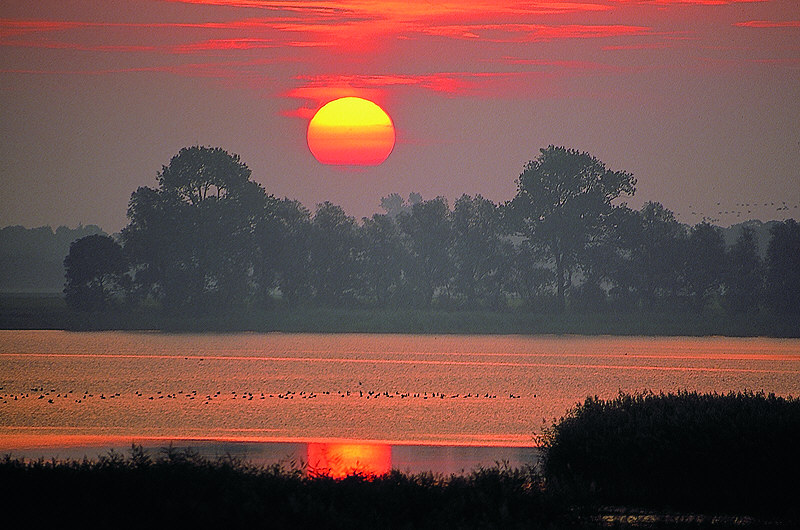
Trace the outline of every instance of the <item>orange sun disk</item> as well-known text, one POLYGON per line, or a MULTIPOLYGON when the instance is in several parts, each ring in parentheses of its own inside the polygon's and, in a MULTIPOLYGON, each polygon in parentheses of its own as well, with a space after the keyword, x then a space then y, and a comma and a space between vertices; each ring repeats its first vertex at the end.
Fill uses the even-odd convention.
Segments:
POLYGON ((392 151, 395 143, 395 130, 391 119, 381 107, 366 99, 355 97, 345 97, 331 101, 319 109, 308 125, 307 140, 310 151, 319 162, 330 165, 353 165, 374 166, 383 163, 392 151))

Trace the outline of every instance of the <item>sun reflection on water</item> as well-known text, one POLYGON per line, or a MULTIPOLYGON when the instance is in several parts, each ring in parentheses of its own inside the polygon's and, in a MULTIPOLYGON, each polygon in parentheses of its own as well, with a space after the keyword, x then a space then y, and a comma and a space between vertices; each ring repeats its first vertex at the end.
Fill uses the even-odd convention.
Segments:
POLYGON ((332 443, 319 443, 307 443, 307 460, 310 473, 316 475, 324 475, 336 478, 343 478, 349 475, 357 474, 369 476, 376 476, 384 474, 391 470, 391 446, 382 444, 332 443))

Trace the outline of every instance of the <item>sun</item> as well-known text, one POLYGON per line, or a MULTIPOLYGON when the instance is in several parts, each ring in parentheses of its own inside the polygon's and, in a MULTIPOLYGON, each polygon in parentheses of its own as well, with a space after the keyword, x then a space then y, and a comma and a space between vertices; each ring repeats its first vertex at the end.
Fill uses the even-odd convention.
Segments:
POLYGON ((392 152, 395 142, 395 129, 390 117, 381 107, 371 101, 357 97, 344 97, 329 102, 319 109, 309 123, 307 134, 308 147, 315 158, 322 164, 333 165, 376 166, 384 162, 392 152))

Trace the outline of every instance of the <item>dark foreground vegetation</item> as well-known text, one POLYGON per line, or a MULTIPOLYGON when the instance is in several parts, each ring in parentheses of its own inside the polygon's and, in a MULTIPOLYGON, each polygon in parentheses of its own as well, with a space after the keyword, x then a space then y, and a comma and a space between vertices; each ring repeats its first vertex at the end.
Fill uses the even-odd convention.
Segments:
POLYGON ((703 394, 683 392, 676 394, 621 395, 610 401, 589 397, 545 433, 545 473, 549 490, 564 493, 577 501, 691 511, 736 512, 795 519, 800 523, 800 451, 800 400, 759 393, 703 394))
POLYGON ((0 464, 0 503, 5 517, 18 521, 23 515, 29 526, 74 521, 95 526, 219 527, 302 528, 553 528, 645 527, 650 528, 700 527, 717 528, 759 527, 792 528, 800 524, 800 483, 796 480, 800 466, 796 444, 800 436, 800 401, 756 394, 705 395, 685 394, 622 396, 610 401, 588 399, 555 424, 546 434, 543 469, 513 469, 500 465, 463 476, 411 475, 394 472, 382 476, 354 475, 341 479, 309 474, 297 467, 254 467, 236 458, 205 459, 192 452, 165 449, 154 457, 134 445, 128 457, 112 452, 96 461, 24 461, 7 456, 0 464))

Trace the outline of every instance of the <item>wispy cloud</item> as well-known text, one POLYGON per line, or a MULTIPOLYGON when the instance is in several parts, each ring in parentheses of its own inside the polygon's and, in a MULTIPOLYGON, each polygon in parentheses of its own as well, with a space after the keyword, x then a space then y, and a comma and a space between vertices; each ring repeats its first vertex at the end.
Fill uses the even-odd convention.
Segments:
MULTIPOLYGON (((713 6, 762 2, 758 0, 605 0, 567 1, 453 0, 445 1, 371 0, 161 0, 165 2, 208 7, 203 16, 219 19, 170 20, 153 16, 154 22, 28 19, 0 19, 0 47, 121 54, 113 59, 120 68, 108 69, 107 59, 93 73, 161 72, 175 74, 248 81, 269 74, 284 81, 279 95, 305 102, 296 114, 339 95, 359 95, 380 99, 382 90, 414 89, 451 97, 538 97, 543 83, 567 76, 606 75, 632 71, 628 64, 619 64, 621 54, 605 54, 610 64, 588 61, 571 61, 569 53, 546 60, 535 59, 559 41, 569 41, 569 47, 597 53, 607 51, 642 50, 655 58, 680 48, 675 39, 688 36, 685 25, 661 25, 660 12, 682 6, 713 6), (259 60, 288 65, 274 71, 259 60), (453 56, 473 58, 449 61, 450 49, 453 56), (428 55, 412 56, 420 50, 428 55)), ((50 58, 35 64, 4 64, 3 72, 54 73, 45 67, 58 63, 50 58)), ((732 25, 750 28, 799 28, 800 21, 747 20, 732 25)), ((92 61, 82 56, 81 66, 92 61)), ((684 64, 673 59, 668 64, 684 64)))
POLYGON ((607 3, 628 4, 638 4, 645 5, 668 6, 693 5, 706 6, 720 6, 736 4, 763 3, 769 2, 771 0, 611 0, 607 3))
POLYGON ((732 24, 737 27, 758 28, 800 28, 800 20, 780 21, 755 20, 740 22, 732 24))
POLYGON ((480 39, 492 42, 518 43, 551 41, 556 39, 601 38, 624 36, 636 36, 652 34, 652 28, 645 26, 619 25, 596 25, 578 24, 556 25, 528 24, 484 24, 480 25, 458 25, 436 26, 422 29, 421 32, 427 35, 434 35, 460 39, 480 39))
POLYGON ((381 100, 381 94, 388 90, 407 89, 417 89, 450 97, 467 97, 488 98, 525 96, 532 97, 540 95, 538 83, 555 77, 553 72, 528 70, 507 72, 438 72, 422 74, 362 75, 330 75, 298 76, 293 79, 299 85, 285 92, 286 97, 302 100, 304 104, 299 110, 289 111, 289 115, 308 117, 325 102, 338 97, 349 96, 358 96, 381 100))

